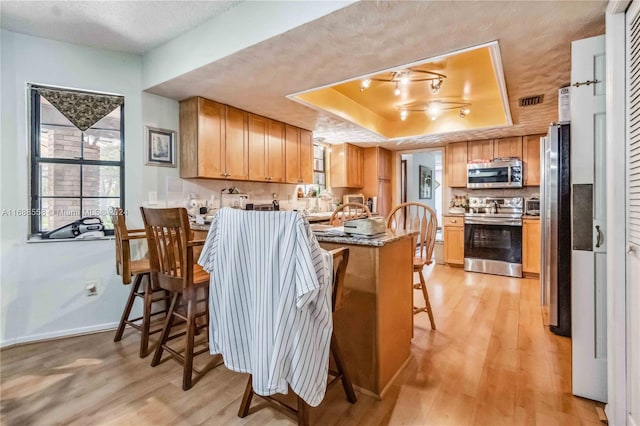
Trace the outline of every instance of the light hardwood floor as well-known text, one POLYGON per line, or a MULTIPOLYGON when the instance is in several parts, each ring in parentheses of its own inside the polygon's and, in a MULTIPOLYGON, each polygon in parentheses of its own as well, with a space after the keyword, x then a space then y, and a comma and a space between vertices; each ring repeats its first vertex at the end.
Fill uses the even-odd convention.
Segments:
MULTIPOLYGON (((358 392, 359 400, 354 406, 348 403, 339 384, 329 390, 322 405, 311 410, 311 424, 370 425, 386 424, 399 425, 562 425, 599 424, 594 402, 572 396, 570 390, 570 340, 554 335, 544 328, 539 301, 538 281, 467 273, 461 270, 438 265, 424 268, 438 330, 431 331, 426 313, 416 316, 411 360, 381 402, 358 392)), ((15 347, 1 351, 0 422, 6 425, 43 424, 87 425, 96 424, 128 425, 167 424, 196 425, 246 424, 250 425, 295 424, 293 420, 255 398, 251 414, 243 420, 236 417, 247 375, 230 372, 223 365, 211 370, 188 392, 181 391, 181 366, 171 360, 152 369, 149 365, 151 357, 138 359, 139 336, 128 330, 122 342, 114 343, 111 332, 15 347)), ((415 299, 418 303, 423 297, 416 290, 415 299)))

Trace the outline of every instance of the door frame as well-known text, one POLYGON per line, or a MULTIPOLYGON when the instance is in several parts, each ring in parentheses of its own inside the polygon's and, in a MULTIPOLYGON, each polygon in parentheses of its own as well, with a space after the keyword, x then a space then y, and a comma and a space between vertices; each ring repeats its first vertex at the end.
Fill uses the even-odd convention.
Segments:
POLYGON ((605 409, 610 424, 625 424, 627 407, 626 362, 626 226, 625 208, 626 188, 626 146, 627 140, 626 81, 626 12, 630 0, 614 0, 609 2, 606 11, 606 72, 607 76, 606 95, 606 144, 607 228, 606 243, 608 247, 607 266, 607 343, 608 403, 605 409))

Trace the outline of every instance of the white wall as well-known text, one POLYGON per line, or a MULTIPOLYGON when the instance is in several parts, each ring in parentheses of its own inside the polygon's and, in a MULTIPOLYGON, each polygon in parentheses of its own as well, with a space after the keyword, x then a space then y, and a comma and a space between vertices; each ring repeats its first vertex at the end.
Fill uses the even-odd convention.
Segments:
MULTIPOLYGON (((30 82, 121 94, 125 96, 125 205, 132 214, 132 220, 140 222, 137 207, 166 174, 176 174, 178 170, 143 166, 143 126, 145 122, 161 127, 178 129, 178 103, 151 95, 141 95, 141 60, 139 56, 95 49, 24 35, 2 30, 1 35, 1 171, 0 209, 27 209, 29 196, 28 147, 28 115, 26 84, 30 82)), ((0 345, 112 327, 119 319, 128 291, 114 273, 114 244, 113 240, 66 242, 27 243, 28 221, 26 217, 0 215, 0 282, 1 310, 0 345), (84 283, 88 280, 99 280, 99 296, 85 297, 84 283)))
POLYGON ((433 151, 403 155, 402 158, 407 160, 407 202, 417 202, 426 204, 433 209, 436 209, 435 181, 436 173, 436 157, 437 153, 433 151), (419 199, 419 165, 425 166, 430 168, 432 172, 433 183, 432 198, 430 199, 419 199))

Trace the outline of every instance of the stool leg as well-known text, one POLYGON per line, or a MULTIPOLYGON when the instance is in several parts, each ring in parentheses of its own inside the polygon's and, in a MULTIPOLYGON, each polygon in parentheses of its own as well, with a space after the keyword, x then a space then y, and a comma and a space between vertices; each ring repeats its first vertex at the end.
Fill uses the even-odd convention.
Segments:
POLYGON ((126 321, 128 321, 131 310, 134 302, 136 293, 138 290, 142 279, 142 275, 137 275, 131 288, 127 302, 123 311, 119 325, 116 334, 114 338, 114 342, 117 342, 121 340, 126 325, 126 321))
POLYGON ((354 391, 353 386, 348 373, 342 360, 342 357, 337 340, 334 333, 332 331, 331 342, 331 350, 338 372, 342 376, 341 381, 346 395, 349 402, 353 403, 357 402, 357 398, 354 391))
POLYGON ((435 322, 427 290, 425 280, 423 275, 422 268, 419 272, 421 287, 423 295, 425 302, 425 307, 429 317, 432 330, 435 330, 436 328, 435 322))
POLYGON ((297 409, 298 425, 301 426, 309 426, 309 406, 302 398, 298 396, 297 399, 298 411, 297 409))
POLYGON ((252 377, 250 374, 249 376, 240 407, 238 414, 238 417, 244 418, 248 415, 253 395, 254 394, 252 386, 252 377))
POLYGON ((194 291, 187 300, 187 324, 186 337, 184 358, 183 385, 183 390, 189 390, 192 386, 192 377, 193 373, 192 369, 193 363, 193 356, 196 322, 195 313, 197 301, 197 296, 194 291))
POLYGON ((142 335, 140 345, 140 350, 139 357, 142 358, 146 357, 148 354, 149 337, 151 317, 152 304, 153 296, 153 291, 151 287, 151 283, 149 274, 145 274, 147 280, 147 284, 145 289, 144 298, 143 316, 142 325, 142 335))
POLYGON ((174 313, 180 293, 176 292, 173 297, 165 322, 164 327, 151 363, 151 367, 158 365, 161 359, 163 351, 163 347, 168 339, 170 330, 172 326, 174 313))

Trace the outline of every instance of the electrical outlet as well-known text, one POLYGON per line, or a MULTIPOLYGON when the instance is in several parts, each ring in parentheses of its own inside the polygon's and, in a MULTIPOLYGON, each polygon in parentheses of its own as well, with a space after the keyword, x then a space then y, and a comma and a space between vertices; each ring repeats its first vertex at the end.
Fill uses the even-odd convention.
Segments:
POLYGON ((87 281, 85 284, 85 289, 87 293, 87 296, 94 296, 98 295, 98 281, 94 280, 90 280, 92 281, 87 281))

